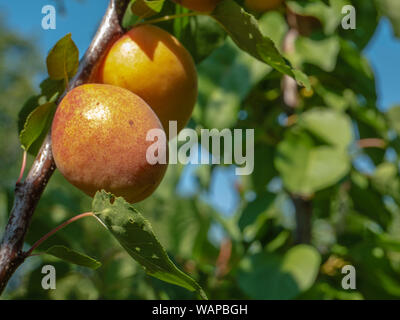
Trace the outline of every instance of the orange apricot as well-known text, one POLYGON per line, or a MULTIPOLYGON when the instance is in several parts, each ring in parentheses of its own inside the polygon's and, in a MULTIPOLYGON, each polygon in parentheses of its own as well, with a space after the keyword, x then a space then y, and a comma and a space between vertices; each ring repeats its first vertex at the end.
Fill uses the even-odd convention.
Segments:
POLYGON ((155 142, 145 140, 150 129, 163 129, 159 119, 146 102, 136 95, 125 89, 110 85, 96 84, 86 84, 73 89, 63 98, 56 111, 52 126, 52 150, 55 162, 62 175, 72 184, 90 196, 103 189, 132 203, 140 201, 152 194, 161 181, 167 168, 167 164, 160 164, 150 165, 146 158, 147 148, 155 142))
POLYGON ((158 116, 166 131, 168 132, 169 121, 177 121, 178 131, 185 127, 190 118, 197 99, 198 90, 197 81, 197 74, 194 62, 189 52, 181 45, 177 39, 167 32, 155 26, 149 25, 142 25, 132 29, 114 43, 101 64, 97 73, 92 81, 121 87, 125 88, 138 95, 148 103, 158 116))

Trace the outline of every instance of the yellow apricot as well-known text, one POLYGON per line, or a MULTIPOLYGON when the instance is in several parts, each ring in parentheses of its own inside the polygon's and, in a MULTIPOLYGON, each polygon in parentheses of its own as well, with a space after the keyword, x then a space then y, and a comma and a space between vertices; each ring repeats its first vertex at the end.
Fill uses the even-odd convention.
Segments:
POLYGON ((169 129, 169 121, 177 121, 178 131, 185 127, 190 118, 197 99, 198 90, 197 81, 197 74, 194 62, 189 52, 181 45, 177 39, 167 32, 155 26, 149 25, 142 25, 132 29, 114 43, 102 63, 93 81, 123 87, 138 95, 148 103, 158 116, 166 131, 169 129))
POLYGON ((261 12, 265 12, 265 11, 277 9, 284 1, 285 0, 246 0, 245 3, 246 7, 254 11, 261 12))
POLYGON ((96 84, 86 84, 71 90, 62 100, 57 109, 52 126, 52 150, 55 162, 62 175, 72 184, 92 197, 99 190, 103 189, 132 203, 140 201, 152 194, 161 181, 165 173, 167 165, 163 164, 150 165, 146 158, 147 148, 155 142, 145 140, 150 129, 163 129, 159 119, 149 106, 138 96, 125 89, 110 85, 96 84))
POLYGON ((172 0, 175 2, 187 8, 195 11, 204 12, 212 12, 215 8, 218 2, 222 1, 220 0, 172 0))

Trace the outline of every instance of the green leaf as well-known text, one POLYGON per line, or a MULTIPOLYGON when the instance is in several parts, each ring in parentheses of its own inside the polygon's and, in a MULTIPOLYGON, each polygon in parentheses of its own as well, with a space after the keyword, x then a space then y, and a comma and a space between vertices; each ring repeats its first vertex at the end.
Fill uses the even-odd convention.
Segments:
POLYGON ((383 195, 387 195, 393 197, 397 204, 400 204, 400 182, 398 170, 396 164, 389 162, 383 162, 377 167, 371 179, 372 186, 376 190, 383 195))
POLYGON ((286 3, 290 10, 300 15, 317 17, 323 25, 325 34, 331 34, 335 32, 339 25, 343 16, 341 12, 344 5, 349 4, 349 2, 345 0, 331 0, 327 1, 287 1, 286 3), (329 4, 325 3, 329 1, 329 4))
POLYGON ((238 282, 240 287, 250 298, 263 300, 267 299, 282 300, 293 299, 301 293, 309 289, 313 284, 318 274, 321 261, 320 255, 316 249, 307 245, 299 245, 289 249, 283 257, 276 254, 264 252, 246 257, 241 262, 238 275, 238 282))
POLYGON ((151 9, 156 12, 161 12, 162 9, 164 4, 165 0, 144 0, 144 3, 151 9))
POLYGON ((53 80, 49 78, 48 78, 43 81, 42 81, 40 85, 41 91, 41 95, 47 98, 47 102, 54 102, 62 95, 65 90, 65 82, 62 80, 53 80))
MULTIPOLYGON (((38 102, 41 97, 41 95, 37 95, 31 97, 25 102, 18 115, 18 133, 20 134, 21 132, 24 128, 26 121, 28 117, 34 109, 35 109, 42 103, 38 102)), ((47 101, 43 101, 44 104, 47 101)))
POLYGON ((199 16, 179 18, 174 20, 174 34, 191 54, 196 64, 198 64, 211 54, 215 49, 223 44, 226 37, 226 33, 215 20, 206 15, 204 16, 199 16))
POLYGON ((293 55, 292 61, 297 61, 296 65, 300 65, 302 63, 309 63, 315 65, 319 67, 323 70, 328 72, 332 72, 335 68, 340 47, 340 43, 338 37, 330 37, 325 39, 319 40, 315 40, 304 37, 299 37, 296 42, 296 49, 293 55))
POLYGON ((387 119, 390 125, 396 132, 396 133, 400 135, 400 106, 394 106, 387 111, 386 116, 387 114, 387 119))
POLYGON ((271 207, 276 198, 275 194, 267 192, 263 194, 258 195, 254 201, 248 203, 245 208, 244 208, 239 220, 238 223, 239 228, 243 231, 246 227, 254 223, 261 214, 271 207))
POLYGON ((57 246, 53 246, 46 250, 46 254, 47 254, 51 255, 68 262, 93 269, 97 269, 101 266, 100 262, 84 254, 75 251, 64 246, 56 245, 57 246))
POLYGON ((157 14, 162 10, 165 0, 131 0, 128 5, 122 20, 122 26, 125 30, 131 27, 140 20, 146 18, 150 17, 157 14))
POLYGON ((211 15, 214 18, 218 21, 236 44, 240 48, 256 58, 266 63, 277 70, 296 79, 299 84, 308 88, 311 87, 310 86, 307 76, 300 71, 293 68, 291 66, 282 56, 271 39, 263 35, 260 30, 256 19, 242 8, 238 4, 231 0, 226 0, 219 3, 211 15))
POLYGON ((275 159, 275 165, 281 175, 284 185, 290 192, 301 195, 310 195, 317 191, 324 189, 335 184, 349 172, 350 166, 350 159, 345 150, 328 146, 315 146, 311 138, 304 133, 297 134, 289 132, 283 141, 279 143, 275 159))
POLYGON ((286 21, 282 15, 282 14, 276 11, 269 11, 262 15, 258 22, 262 34, 268 37, 280 48, 282 45, 285 35, 289 28, 286 21))
POLYGON ((400 2, 397 0, 375 0, 375 2, 378 8, 382 15, 384 15, 388 17, 392 24, 394 33, 396 37, 400 37, 400 2))
POLYGON ((39 106, 48 102, 56 102, 57 98, 62 95, 65 89, 64 81, 60 80, 52 80, 48 78, 41 82, 40 86, 41 90, 41 94, 30 97, 25 103, 20 111, 18 115, 18 132, 20 133, 23 129, 26 121, 30 113, 39 106))
POLYGON ((367 217, 380 225, 381 227, 386 228, 392 220, 392 216, 385 204, 382 195, 373 188, 371 186, 368 180, 364 176, 359 173, 352 172, 351 177, 351 188, 349 193, 355 210, 364 216, 367 217))
POLYGON ((324 104, 328 107, 335 109, 339 111, 344 111, 353 106, 358 109, 359 105, 356 94, 352 90, 345 88, 347 89, 339 90, 341 89, 325 86, 320 83, 318 83, 312 87, 315 91, 324 102, 324 104))
POLYGON ((24 150, 28 151, 29 149, 36 140, 41 137, 44 132, 47 132, 50 127, 54 113, 56 109, 56 104, 53 102, 48 102, 38 107, 31 112, 27 118, 23 129, 20 133, 20 138, 21 144, 24 150))
POLYGON ((344 113, 330 109, 322 108, 314 108, 300 115, 299 121, 299 125, 307 130, 326 143, 339 148, 345 149, 349 147, 353 139, 353 133, 351 119, 344 113))
POLYGON ((198 107, 195 109, 193 117, 197 122, 208 128, 224 129, 234 126, 238 119, 238 113, 241 104, 253 86, 269 73, 271 69, 261 62, 251 57, 237 48, 229 39, 223 46, 214 51, 212 55, 198 66, 199 80, 199 92, 198 107))
POLYGON ((200 286, 191 278, 176 267, 170 259, 162 246, 154 234, 150 224, 136 209, 122 198, 115 198, 114 203, 110 203, 114 196, 104 191, 96 193, 93 202, 93 211, 105 226, 114 236, 131 257, 141 264, 149 275, 159 279, 185 288, 191 291, 195 291, 204 299, 208 299, 200 286))
POLYGON ((67 35, 60 39, 56 44, 51 50, 48 55, 46 60, 47 70, 49 75, 52 80, 64 80, 66 84, 73 76, 74 76, 78 69, 79 63, 79 53, 78 49, 72 39, 71 34, 67 34, 67 35))

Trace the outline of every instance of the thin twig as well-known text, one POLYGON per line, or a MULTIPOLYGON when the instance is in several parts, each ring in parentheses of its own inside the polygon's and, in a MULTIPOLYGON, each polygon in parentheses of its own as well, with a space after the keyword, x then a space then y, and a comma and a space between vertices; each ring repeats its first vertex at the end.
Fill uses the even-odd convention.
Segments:
POLYGON ((85 217, 92 216, 94 216, 93 212, 87 212, 78 215, 68 220, 63 223, 46 234, 33 244, 31 248, 25 253, 26 258, 27 257, 31 256, 33 251, 40 245, 50 237, 54 234, 68 225, 76 221, 85 217))
POLYGON ((385 149, 386 145, 386 143, 383 139, 375 138, 368 138, 364 139, 361 139, 357 141, 357 143, 358 147, 363 148, 376 148, 385 149))
POLYGON ((19 184, 21 181, 22 180, 26 165, 27 155, 27 151, 25 150, 23 154, 23 158, 21 167, 19 177, 16 183, 17 184, 19 184))

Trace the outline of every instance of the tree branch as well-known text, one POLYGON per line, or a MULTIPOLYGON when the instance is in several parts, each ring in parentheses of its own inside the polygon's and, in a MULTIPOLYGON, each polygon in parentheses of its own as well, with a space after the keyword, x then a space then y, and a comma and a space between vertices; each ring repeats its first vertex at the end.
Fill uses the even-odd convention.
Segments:
MULTIPOLYGON (((296 224, 296 228, 294 236, 294 241, 296 244, 305 243, 311 243, 311 234, 312 200, 289 193, 295 208, 296 224)), ((282 81, 283 99, 285 105, 289 107, 287 125, 289 126, 297 121, 297 115, 293 114, 295 108, 299 107, 299 100, 298 87, 296 81, 292 78, 285 75, 282 81)), ((288 53, 293 53, 295 50, 295 42, 299 35, 299 25, 297 15, 288 8, 287 11, 287 21, 290 28, 286 34, 283 43, 283 52, 288 53)))
POLYGON ((296 228, 294 236, 294 242, 297 244, 309 244, 311 241, 311 237, 312 227, 311 223, 312 211, 312 199, 307 199, 293 195, 291 195, 292 200, 295 207, 296 215, 295 214, 296 220, 296 228))
MULTIPOLYGON (((0 294, 2 293, 12 275, 25 259, 26 255, 22 251, 25 236, 27 232, 32 217, 38 202, 52 174, 56 168, 52 154, 51 145, 51 137, 49 133, 45 139, 39 152, 24 182, 20 182, 16 183, 14 202, 5 230, 3 239, 0 245, 0 294)), ((127 0, 110 0, 109 5, 97 32, 84 56, 81 61, 79 69, 75 77, 70 81, 69 90, 87 82, 92 74, 95 70, 98 63, 113 42, 124 33, 120 23, 129 1, 127 0)))

